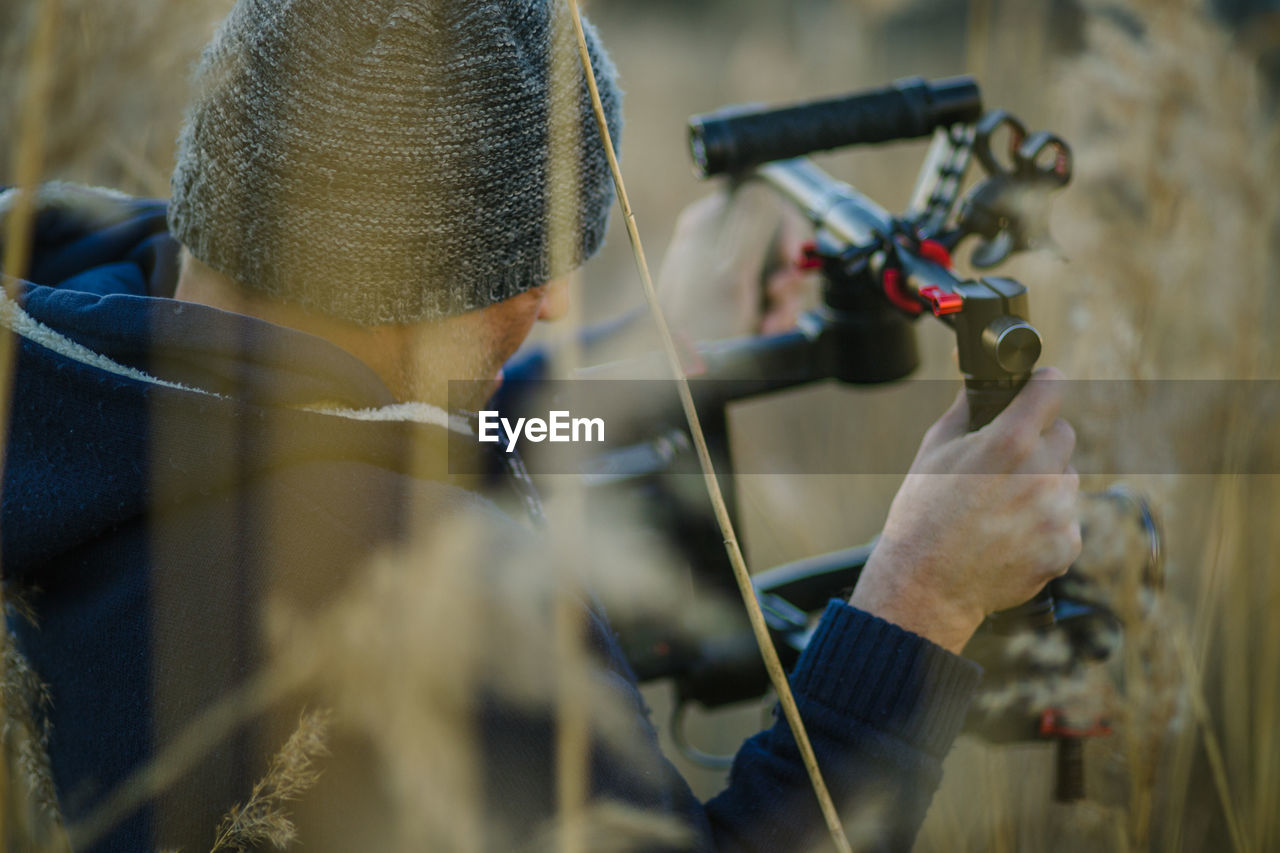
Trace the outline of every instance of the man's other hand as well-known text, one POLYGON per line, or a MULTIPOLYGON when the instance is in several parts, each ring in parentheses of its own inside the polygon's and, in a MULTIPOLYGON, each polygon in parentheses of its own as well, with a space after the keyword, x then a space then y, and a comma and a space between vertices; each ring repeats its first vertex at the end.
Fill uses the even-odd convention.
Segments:
POLYGON ((794 327, 801 312, 812 302, 817 289, 812 275, 795 265, 810 231, 803 218, 769 189, 759 184, 746 184, 732 191, 722 189, 688 206, 679 216, 658 277, 659 297, 671 325, 693 339, 704 340, 787 331, 794 327))
POLYGON ((1081 552, 1081 535, 1075 507, 1079 477, 1069 463, 1075 442, 1074 430, 1058 415, 1063 396, 1062 373, 1052 368, 1039 369, 1010 405, 988 425, 973 433, 967 432, 968 407, 963 393, 926 434, 910 470, 892 504, 882 534, 849 602, 958 654, 988 613, 1014 607, 1033 597, 1049 580, 1063 573, 1081 552))

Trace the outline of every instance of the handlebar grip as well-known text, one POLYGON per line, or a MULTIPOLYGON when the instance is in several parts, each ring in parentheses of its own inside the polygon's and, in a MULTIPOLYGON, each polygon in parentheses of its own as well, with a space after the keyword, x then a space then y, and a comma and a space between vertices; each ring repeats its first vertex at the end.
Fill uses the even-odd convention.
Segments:
MULTIPOLYGON (((981 380, 966 378, 966 396, 969 407, 969 431, 975 431, 987 425, 1009 404, 1026 383, 1028 376, 1015 378, 1012 382, 981 380)), ((1055 607, 1052 594, 1046 586, 1030 600, 1020 606, 994 614, 989 617, 994 628, 1001 633, 1010 633, 1030 627, 1035 628, 1051 626, 1055 620, 1055 607)))
POLYGON ((918 77, 901 80, 891 86, 845 96, 777 108, 750 106, 731 107, 690 118, 689 128, 691 149, 697 170, 704 177, 725 173, 740 173, 761 164, 849 145, 873 143, 927 136, 936 128, 979 119, 982 109, 979 88, 973 78, 965 76, 930 82, 918 77))

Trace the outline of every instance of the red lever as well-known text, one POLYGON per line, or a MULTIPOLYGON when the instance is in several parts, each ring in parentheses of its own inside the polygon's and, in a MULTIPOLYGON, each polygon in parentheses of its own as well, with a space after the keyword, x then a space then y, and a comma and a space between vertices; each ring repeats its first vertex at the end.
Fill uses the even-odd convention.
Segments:
POLYGON ((952 264, 952 259, 950 253, 943 244, 937 241, 925 239, 920 241, 918 249, 918 254, 922 257, 939 265, 949 269, 952 264))
POLYGON ((944 291, 936 285, 931 285, 920 290, 920 296, 929 302, 936 317, 959 312, 963 307, 963 298, 957 293, 944 291))
POLYGON ((902 275, 899 269, 890 267, 883 270, 882 283, 885 294, 891 303, 901 310, 913 316, 919 315, 924 309, 919 303, 909 292, 902 282, 902 275))
POLYGON ((801 252, 795 263, 797 268, 803 270, 809 270, 821 268, 823 265, 823 259, 819 253, 815 242, 810 241, 803 244, 801 248, 801 252))

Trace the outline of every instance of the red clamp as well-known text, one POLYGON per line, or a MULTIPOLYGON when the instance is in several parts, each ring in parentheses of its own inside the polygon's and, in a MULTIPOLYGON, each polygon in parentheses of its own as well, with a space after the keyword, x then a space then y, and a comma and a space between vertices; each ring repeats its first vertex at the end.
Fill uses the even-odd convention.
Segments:
POLYGON ((1042 738, 1076 738, 1097 737, 1109 735, 1113 732, 1105 721, 1097 718, 1092 725, 1086 728, 1073 728, 1066 725, 1058 711, 1054 709, 1047 709, 1042 712, 1039 729, 1039 733, 1042 738))
POLYGON ((944 291, 936 285, 931 285, 919 291, 920 296, 929 302, 935 316, 941 316, 961 311, 963 307, 963 297, 957 293, 944 291))
POLYGON ((820 269, 824 263, 822 257, 819 253, 815 242, 811 241, 802 245, 800 254, 795 263, 797 269, 804 270, 820 269))
POLYGON ((923 258, 948 269, 952 266, 952 259, 950 253, 943 244, 935 240, 920 240, 918 247, 918 254, 923 258))
POLYGON ((901 270, 891 267, 884 269, 882 276, 882 284, 886 296, 894 306, 912 316, 916 316, 922 313, 923 308, 903 284, 901 270))

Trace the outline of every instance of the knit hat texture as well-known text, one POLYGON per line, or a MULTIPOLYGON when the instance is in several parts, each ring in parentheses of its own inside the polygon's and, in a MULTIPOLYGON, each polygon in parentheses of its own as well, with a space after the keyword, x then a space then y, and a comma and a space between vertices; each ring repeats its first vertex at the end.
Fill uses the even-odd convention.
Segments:
MULTIPOLYGON (((614 194, 565 0, 238 0, 203 54, 196 73, 196 94, 180 137, 168 216, 171 231, 197 259, 253 290, 364 326, 454 316, 500 301, 568 272, 597 251, 603 239, 614 194)), ((585 20, 590 57, 614 140, 620 131, 620 99, 613 65, 585 20)))

